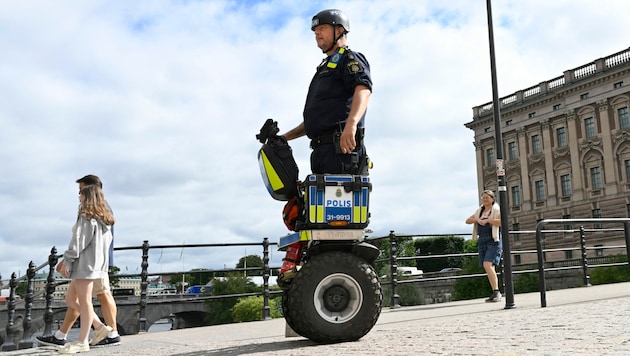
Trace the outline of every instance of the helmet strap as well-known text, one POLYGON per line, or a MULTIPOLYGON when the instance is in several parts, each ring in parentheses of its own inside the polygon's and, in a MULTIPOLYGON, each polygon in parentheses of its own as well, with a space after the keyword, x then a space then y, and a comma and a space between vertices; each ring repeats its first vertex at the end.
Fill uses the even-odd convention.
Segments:
POLYGON ((334 40, 332 44, 328 49, 324 50, 323 49, 323 53, 327 53, 334 48, 340 38, 341 39, 345 34, 345 30, 338 36, 336 36, 336 30, 339 25, 334 25, 333 28, 334 36, 334 40))

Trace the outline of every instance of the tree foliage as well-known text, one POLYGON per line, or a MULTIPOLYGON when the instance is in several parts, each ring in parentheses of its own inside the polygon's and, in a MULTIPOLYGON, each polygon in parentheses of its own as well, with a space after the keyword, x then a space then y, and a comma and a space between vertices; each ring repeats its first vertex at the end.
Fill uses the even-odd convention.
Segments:
MULTIPOLYGON (((246 255, 248 256, 241 257, 237 263, 236 268, 248 268, 257 267, 262 268, 264 265, 263 261, 261 257, 257 255, 246 255)), ((256 270, 252 271, 248 271, 246 274, 256 276, 262 276, 262 270, 256 270)))
MULTIPOLYGON (((590 282, 593 285, 626 282, 630 281, 630 274, 629 270, 628 265, 620 265, 622 266, 600 267, 594 268, 589 272, 590 282)), ((624 255, 617 255, 613 260, 614 263, 626 262, 628 261, 628 257, 624 255)))
MULTIPOLYGON (((418 256, 431 255, 459 254, 464 251, 464 238, 456 236, 440 236, 438 237, 431 237, 414 240, 414 250, 418 256)), ((417 268, 422 270, 425 272, 437 272, 448 267, 461 268, 463 264, 463 257, 446 257, 442 258, 417 259, 417 268)))
MULTIPOLYGON (((477 255, 470 257, 463 257, 462 274, 485 274, 477 278, 470 278, 458 279, 455 285, 453 295, 453 300, 464 300, 484 297, 490 295, 491 289, 483 267, 480 268, 477 255)), ((466 253, 477 252, 477 241, 469 240, 464 242, 464 252, 466 253)))
MULTIPOLYGON (((212 280, 212 295, 225 295, 257 292, 261 291, 261 287, 257 286, 251 279, 238 273, 230 273, 224 278, 212 280)), ((207 302, 209 309, 209 320, 211 324, 222 324, 234 322, 232 315, 232 309, 237 302, 237 298, 220 298, 222 299, 211 300, 207 302)))
POLYGON ((120 268, 116 266, 109 266, 108 275, 109 273, 110 286, 113 288, 119 288, 120 278, 116 276, 120 271, 120 268))
MULTIPOLYGON (((250 297, 240 298, 233 308, 231 312, 234 322, 244 322, 262 320, 262 316, 264 301, 262 296, 248 296, 250 297)), ((269 302, 270 314, 271 318, 278 318, 282 317, 281 309, 279 306, 280 300, 277 298, 271 298, 267 301, 269 302)))

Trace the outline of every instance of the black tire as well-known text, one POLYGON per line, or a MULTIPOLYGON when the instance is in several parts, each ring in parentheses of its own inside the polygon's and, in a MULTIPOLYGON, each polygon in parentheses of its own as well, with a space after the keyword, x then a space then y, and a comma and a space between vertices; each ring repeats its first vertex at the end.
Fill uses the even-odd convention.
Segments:
POLYGON ((300 270, 284 294, 283 303, 283 311, 288 324, 297 333, 313 341, 320 343, 334 343, 358 340, 369 332, 377 321, 381 311, 382 297, 381 285, 372 266, 358 256, 345 252, 333 251, 313 256, 300 270))
POLYGON ((299 330, 300 325, 295 323, 290 313, 289 312, 289 297, 286 291, 282 293, 282 309, 283 315, 287 324, 293 331, 299 335, 304 336, 299 330))

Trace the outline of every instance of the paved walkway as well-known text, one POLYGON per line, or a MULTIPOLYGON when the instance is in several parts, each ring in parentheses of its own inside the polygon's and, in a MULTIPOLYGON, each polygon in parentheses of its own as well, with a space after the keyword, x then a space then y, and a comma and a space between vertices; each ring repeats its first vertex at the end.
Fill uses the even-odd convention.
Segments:
MULTIPOLYGON (((284 319, 148 333, 123 337, 123 345, 92 350, 86 355, 173 355, 190 356, 215 355, 455 355, 630 355, 630 283, 615 284, 553 291, 547 291, 547 308, 541 308, 540 293, 517 294, 514 299, 516 308, 505 309, 505 303, 485 303, 482 299, 394 309, 385 308, 373 330, 359 341, 328 345, 319 345, 301 337, 286 338, 284 319)), ((53 349, 38 348, 34 349, 0 353, 0 355, 56 355, 53 349)))

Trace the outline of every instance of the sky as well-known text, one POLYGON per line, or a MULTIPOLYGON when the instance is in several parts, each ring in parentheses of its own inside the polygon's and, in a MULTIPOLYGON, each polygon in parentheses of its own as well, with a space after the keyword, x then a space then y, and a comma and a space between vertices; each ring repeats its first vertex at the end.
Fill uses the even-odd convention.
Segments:
MULTIPOLYGON (((254 137, 267 118, 276 119, 282 133, 299 124, 309 82, 323 56, 310 29, 311 16, 325 8, 339 8, 350 17, 349 47, 364 54, 369 61, 374 85, 366 119, 366 147, 375 167, 369 172, 373 188, 370 199, 372 237, 384 236, 392 230, 400 234, 470 233, 464 222, 479 204, 473 132, 463 125, 472 120, 472 108, 492 101, 486 2, 482 0, 353 1, 239 0, 108 0, 10 1, 0 1, 0 274, 5 281, 13 272, 22 276, 31 260, 38 266, 46 261, 53 245, 62 254, 69 242, 78 204, 78 178, 94 173, 103 179, 105 194, 116 216, 115 246, 140 246, 145 239, 152 245, 261 242, 265 236, 273 242, 289 232, 280 218, 284 202, 273 200, 264 187, 257 160, 260 144, 254 137)), ((628 0, 501 0, 492 3, 499 97, 560 76, 563 72, 628 48, 627 16, 630 6, 628 0)), ((260 246, 192 249, 152 249, 149 254, 149 272, 154 273, 202 268, 233 268, 243 255, 261 254, 260 246)), ((117 251, 114 262, 123 272, 140 273, 140 251, 117 251)), ((310 172, 308 139, 290 141, 302 178, 310 172)), ((279 267, 283 253, 273 250, 270 265, 279 267)))

